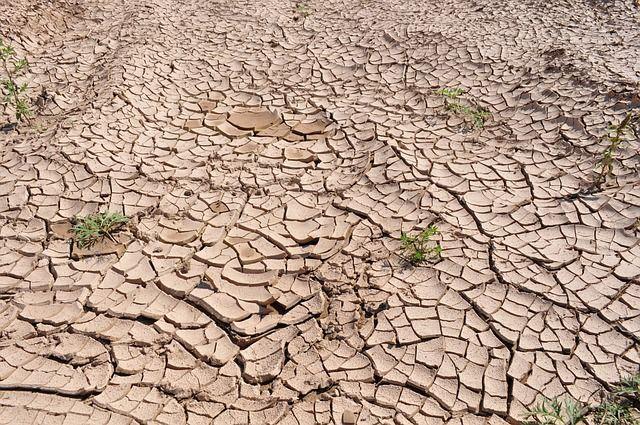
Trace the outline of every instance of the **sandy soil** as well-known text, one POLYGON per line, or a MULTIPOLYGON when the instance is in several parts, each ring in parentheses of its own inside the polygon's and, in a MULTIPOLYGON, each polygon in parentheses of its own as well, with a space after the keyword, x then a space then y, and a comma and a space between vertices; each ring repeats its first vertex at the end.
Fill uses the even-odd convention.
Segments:
MULTIPOLYGON (((600 188, 593 185, 594 171, 607 145, 607 127, 640 106, 640 9, 634 1, 521 1, 313 0, 301 6, 281 0, 1 0, 0 34, 32 63, 26 78, 37 115, 31 122, 0 134, 0 423, 95 424, 498 424, 520 420, 523 410, 545 397, 568 396, 590 403, 620 378, 639 371, 640 356, 640 142, 631 135, 621 144, 612 174, 600 188), (132 222, 113 239, 84 250, 70 243, 72 219, 105 210, 126 214, 132 222), (443 251, 439 260, 413 267, 401 258, 400 232, 415 234, 434 222, 443 251), (457 102, 473 110, 487 109, 486 122, 476 127, 468 114, 452 110, 438 90, 445 87, 467 90, 457 102)), ((11 109, 1 109, 0 122, 10 120, 11 109)))

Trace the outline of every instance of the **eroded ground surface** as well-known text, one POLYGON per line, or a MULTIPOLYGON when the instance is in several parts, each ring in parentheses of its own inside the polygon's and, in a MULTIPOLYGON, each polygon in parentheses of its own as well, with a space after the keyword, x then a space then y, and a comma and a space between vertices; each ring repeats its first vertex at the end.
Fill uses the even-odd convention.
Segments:
POLYGON ((640 79, 639 8, 634 2, 440 1, 434 3, 409 0, 315 1, 297 9, 290 1, 120 0, 3 0, 0 5, 0 33, 31 61, 30 89, 39 117, 0 138, 0 423, 335 424, 498 424, 519 419, 523 409, 543 397, 568 395, 584 401, 596 400, 601 389, 638 370, 640 329, 639 141, 628 139, 618 151, 613 177, 599 190, 592 190, 593 170, 606 145, 607 126, 638 105, 637 84, 640 79), (133 218, 129 229, 87 253, 69 243, 71 218, 109 209, 133 218), (438 263, 409 268, 398 255, 400 231, 414 233, 431 223, 439 225, 444 250, 438 263), (491 115, 481 130, 445 109, 440 87, 465 87, 464 101, 487 108, 491 115))

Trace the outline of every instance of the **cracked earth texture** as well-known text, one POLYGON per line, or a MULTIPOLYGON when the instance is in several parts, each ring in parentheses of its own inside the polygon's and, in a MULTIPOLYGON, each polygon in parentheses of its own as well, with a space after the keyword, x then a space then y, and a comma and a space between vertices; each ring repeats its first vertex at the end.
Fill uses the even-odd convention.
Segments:
POLYGON ((640 78, 639 9, 633 1, 438 1, 428 4, 414 0, 310 1, 302 12, 290 1, 116 0, 3 0, 0 4, 0 33, 32 64, 27 77, 38 117, 0 136, 0 423, 87 424, 493 424, 518 421, 524 409, 545 397, 570 396, 589 403, 623 376, 638 372, 640 361, 640 192, 638 140, 627 138, 618 152, 613 175, 600 190, 588 190, 610 124, 622 121, 628 109, 638 107, 637 85, 640 78), (130 225, 111 240, 82 251, 70 243, 72 218, 108 209, 132 217, 130 225), (401 232, 415 233, 436 222, 444 250, 440 261, 411 268, 399 257, 401 232), (446 110, 440 87, 466 88, 462 102, 485 108, 490 115, 483 128, 474 128, 467 117, 446 110))

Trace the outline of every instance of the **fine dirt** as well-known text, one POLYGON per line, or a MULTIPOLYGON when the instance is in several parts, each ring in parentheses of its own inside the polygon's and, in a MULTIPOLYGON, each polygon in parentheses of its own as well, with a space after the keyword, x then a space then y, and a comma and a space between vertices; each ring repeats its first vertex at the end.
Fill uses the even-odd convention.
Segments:
MULTIPOLYGON (((589 403, 622 377, 639 372, 640 353, 640 141, 630 134, 617 152, 612 174, 601 188, 594 187, 594 169, 607 146, 607 127, 640 106, 640 8, 635 1, 314 0, 302 5, 280 0, 1 0, 0 33, 32 66, 25 77, 38 116, 0 135, 0 423, 83 424, 418 424, 497 425, 522 419, 522 411, 544 397, 569 396, 589 403), (70 244, 72 218, 107 209, 133 218, 118 237, 85 251, 70 244), (433 222, 441 229, 442 260, 412 267, 399 256, 401 231, 415 234, 433 222), (438 88, 465 88, 461 103, 490 112, 483 128, 475 128, 468 116, 448 110, 438 88)), ((11 119, 9 108, 1 110, 0 124, 11 119)))

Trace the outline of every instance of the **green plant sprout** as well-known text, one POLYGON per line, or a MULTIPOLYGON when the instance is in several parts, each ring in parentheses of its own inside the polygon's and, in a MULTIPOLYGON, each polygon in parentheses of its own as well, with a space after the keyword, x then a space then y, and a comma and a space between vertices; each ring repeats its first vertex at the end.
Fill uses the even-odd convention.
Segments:
POLYGON ((116 242, 113 237, 113 233, 129 221, 129 218, 119 213, 104 212, 90 215, 80 218, 76 218, 76 223, 72 230, 75 235, 76 243, 79 248, 87 248, 94 244, 104 237, 108 237, 112 241, 116 242))
POLYGON ((303 3, 297 3, 296 6, 295 11, 300 15, 306 18, 307 17, 311 14, 311 12, 307 4, 303 3))
POLYGON ((431 238, 439 233, 438 228, 434 225, 430 225, 417 235, 411 236, 402 231, 401 236, 401 240, 404 256, 411 264, 416 265, 426 261, 439 258, 443 249, 439 243, 431 241, 431 238))
POLYGON ((632 375, 625 378, 621 379, 620 383, 616 386, 614 390, 614 394, 620 396, 627 396, 636 397, 640 396, 640 374, 635 374, 637 375, 632 375))
POLYGON ((525 425, 574 425, 578 424, 601 425, 640 425, 640 413, 637 409, 638 397, 640 393, 640 373, 623 379, 613 387, 612 391, 605 394, 599 404, 591 406, 569 399, 562 401, 556 398, 539 402, 524 413, 525 425))
POLYGON ((600 161, 599 160, 596 166, 596 170, 600 168, 599 172, 596 176, 594 183, 595 186, 600 187, 605 182, 608 177, 613 175, 613 169, 614 161, 621 143, 629 132, 631 130, 629 126, 632 116, 633 115, 629 112, 623 120, 617 125, 611 125, 609 128, 609 135, 608 133, 609 144, 602 154, 600 161))
POLYGON ((461 88, 443 88, 436 91, 436 94, 443 96, 445 99, 445 108, 450 111, 456 114, 466 116, 470 118, 473 124, 474 128, 482 128, 487 120, 490 116, 490 113, 485 109, 477 106, 471 107, 463 104, 460 100, 460 96, 465 93, 465 90, 461 88))
POLYGON ((544 425, 574 425, 578 424, 584 419, 587 409, 582 403, 569 399, 562 401, 557 399, 544 400, 531 408, 526 412, 524 416, 526 420, 524 424, 531 425, 535 424, 544 425))
POLYGON ((18 123, 28 118, 32 113, 29 105, 28 96, 26 95, 27 87, 27 83, 18 84, 16 79, 24 73, 28 68, 28 63, 26 59, 18 59, 14 48, 6 44, 0 38, 0 58, 5 76, 0 82, 4 96, 3 103, 9 105, 15 110, 15 118, 18 123))
POLYGON ((593 413, 594 423, 601 425, 632 425, 640 423, 639 419, 633 414, 632 403, 627 399, 611 400, 607 399, 602 403, 595 407, 593 413))
POLYGON ((448 98, 454 100, 456 99, 461 95, 465 93, 465 90, 461 88, 443 88, 436 91, 437 94, 448 98))

